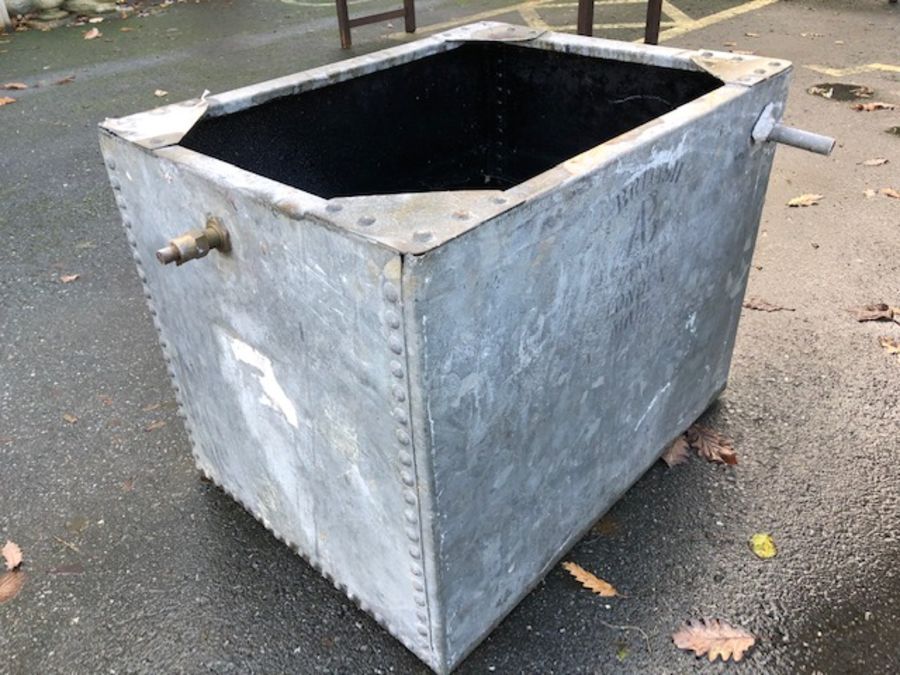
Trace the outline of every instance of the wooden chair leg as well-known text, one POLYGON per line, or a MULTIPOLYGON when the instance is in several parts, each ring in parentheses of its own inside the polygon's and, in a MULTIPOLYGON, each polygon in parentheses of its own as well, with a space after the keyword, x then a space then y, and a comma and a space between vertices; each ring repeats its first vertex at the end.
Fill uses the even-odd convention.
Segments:
POLYGON ((662 0, 648 0, 646 24, 645 27, 645 44, 658 44, 660 25, 661 20, 662 0))
POLYGON ((344 49, 350 48, 352 44, 349 14, 347 0, 336 0, 337 18, 340 36, 341 47, 344 49))
POLYGON ((415 0, 403 0, 404 13, 405 31, 408 33, 414 33, 416 29, 415 0))
POLYGON ((593 32, 594 8, 594 0, 579 0, 578 6, 577 27, 577 34, 591 37, 593 32))

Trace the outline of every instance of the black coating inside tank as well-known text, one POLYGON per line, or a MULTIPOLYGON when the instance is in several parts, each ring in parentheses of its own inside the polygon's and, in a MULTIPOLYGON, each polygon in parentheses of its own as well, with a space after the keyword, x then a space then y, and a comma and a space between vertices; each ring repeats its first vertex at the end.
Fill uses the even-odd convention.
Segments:
POLYGON ((181 145, 255 173, 324 197, 463 189, 505 189, 530 178, 579 153, 634 128, 722 85, 718 80, 706 74, 489 42, 469 43, 452 50, 308 92, 280 98, 240 112, 201 121, 183 138, 181 145))

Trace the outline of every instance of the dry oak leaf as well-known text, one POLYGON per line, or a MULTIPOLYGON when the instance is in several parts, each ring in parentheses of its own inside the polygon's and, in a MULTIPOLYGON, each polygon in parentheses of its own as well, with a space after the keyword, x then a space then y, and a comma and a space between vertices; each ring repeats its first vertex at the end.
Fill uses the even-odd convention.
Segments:
POLYGON ((887 320, 891 320, 900 312, 900 308, 893 308, 885 303, 875 303, 873 304, 868 304, 858 308, 851 309, 856 315, 856 321, 861 322, 887 320))
POLYGON ((824 197, 824 195, 811 193, 803 194, 791 199, 786 203, 790 207, 806 207, 818 204, 824 197))
POLYGON ((17 99, 6 96, 2 96, 1 98, 0 96, 0 106, 3 106, 14 103, 15 103, 17 99))
POLYGON ((76 75, 71 75, 56 81, 54 84, 59 85, 64 85, 72 83, 76 79, 76 75))
POLYGON ((710 428, 700 424, 693 424, 685 433, 685 437, 690 446, 697 452, 699 456, 711 462, 732 465, 738 464, 737 456, 730 439, 710 428))
POLYGON ((23 558, 21 548, 15 543, 8 540, 0 550, 0 555, 2 555, 5 560, 6 569, 10 571, 14 570, 20 566, 23 558))
POLYGON ((892 188, 885 187, 878 190, 879 194, 896 199, 900 199, 900 192, 892 188))
POLYGON ((577 564, 572 562, 563 562, 562 567, 567 571, 584 587, 603 597, 614 597, 618 595, 617 591, 612 585, 589 572, 577 564))
POLYGON ((672 442, 663 454, 661 458, 670 468, 688 461, 690 447, 684 435, 681 435, 672 442))
POLYGON ((24 572, 17 570, 18 571, 7 572, 0 576, 0 605, 14 598, 20 591, 24 584, 26 577, 24 572))
POLYGON ((698 656, 708 655, 708 659, 712 662, 720 656, 724 662, 732 658, 736 663, 743 658, 745 652, 755 644, 755 637, 745 629, 733 627, 726 622, 718 619, 706 619, 698 621, 686 621, 679 630, 673 634, 672 639, 678 648, 692 651, 698 656))
POLYGON ((69 413, 64 413, 62 417, 67 423, 72 424, 76 424, 79 418, 73 414, 69 413))
POLYGON ((857 103, 852 106, 853 110, 868 112, 880 110, 892 110, 896 108, 896 105, 889 103, 881 102, 877 102, 857 103))
POLYGON ((84 33, 84 40, 91 40, 102 36, 101 31, 95 27, 84 33))
POLYGON ((881 336, 879 339, 880 346, 890 355, 897 355, 899 362, 900 360, 900 338, 893 338, 886 336, 881 336))
POLYGON ((157 97, 163 97, 167 96, 169 92, 165 90, 160 89, 156 89, 154 92, 154 96, 157 97))
POLYGON ((782 306, 771 303, 761 298, 755 297, 750 297, 743 303, 743 307, 748 309, 768 312, 787 311, 795 311, 795 309, 782 306))
POLYGON ((153 422, 144 428, 144 432, 151 432, 166 426, 166 420, 158 420, 153 422))
POLYGON ((24 90, 28 88, 27 84, 19 82, 9 82, 0 86, 0 89, 9 90, 24 90))
POLYGON ((65 284, 73 282, 80 278, 80 274, 70 274, 66 275, 61 275, 59 278, 61 283, 65 284))
POLYGON ((868 159, 860 163, 861 165, 866 166, 880 166, 889 163, 889 159, 882 157, 878 157, 876 158, 868 159))
POLYGON ((872 189, 865 189, 863 193, 866 198, 870 198, 876 196, 877 192, 876 190, 872 189))

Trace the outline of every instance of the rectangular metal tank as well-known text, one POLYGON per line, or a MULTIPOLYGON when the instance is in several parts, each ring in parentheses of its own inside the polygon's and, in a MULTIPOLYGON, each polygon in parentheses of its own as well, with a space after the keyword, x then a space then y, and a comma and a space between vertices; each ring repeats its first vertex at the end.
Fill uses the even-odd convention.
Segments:
POLYGON ((790 64, 782 60, 637 45, 480 22, 399 47, 248 87, 102 123, 101 146, 199 468, 436 671, 445 674, 464 658, 724 388, 773 154, 765 139, 782 114, 790 64))

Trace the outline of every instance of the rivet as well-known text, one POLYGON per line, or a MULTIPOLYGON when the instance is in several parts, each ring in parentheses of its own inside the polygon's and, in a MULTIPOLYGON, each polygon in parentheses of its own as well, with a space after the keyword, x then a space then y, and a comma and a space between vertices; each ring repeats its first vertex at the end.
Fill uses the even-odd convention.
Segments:
POLYGON ((767 73, 768 72, 764 69, 760 69, 762 68, 758 69, 755 69, 754 72, 756 74, 763 75, 767 73))
POLYGON ((415 485, 414 477, 411 472, 405 470, 401 472, 401 480, 406 487, 411 487, 415 485))
POLYGON ((384 618, 383 617, 380 613, 376 612, 373 615, 374 620, 379 624, 383 623, 384 618))
POLYGON ((417 497, 415 492, 408 489, 404 491, 404 501, 411 506, 416 504, 417 497))
POLYGON ((399 355, 403 353, 403 343, 399 336, 395 335, 391 335, 388 340, 388 345, 391 351, 395 354, 399 355))
POLYGON ((358 222, 359 226, 368 227, 375 223, 375 218, 370 216, 364 216, 359 218, 358 222))
POLYGON ((123 217, 123 221, 122 219, 123 224, 127 229, 131 229, 132 227, 132 222, 129 218, 125 217, 123 217))
POLYGON ((106 161, 107 166, 110 170, 114 170, 116 167, 116 163, 114 159, 111 158, 106 161))
POLYGON ((334 203, 330 203, 326 205, 326 211, 334 213, 341 211, 344 207, 342 205, 334 203))
POLYGON ((394 377, 401 379, 404 377, 404 371, 401 363, 397 361, 391 361, 390 366, 391 372, 394 377))
MULTIPOLYGON (((411 546, 409 549, 410 556, 416 559, 420 559, 421 553, 420 549, 416 546, 411 546)), ((423 589, 418 589, 421 590, 423 589)))
POLYGON ((709 51, 705 51, 700 54, 704 57, 706 57, 708 58, 713 56, 713 53, 709 51))
POLYGON ((413 524, 418 523, 418 515, 416 511, 411 508, 407 508, 409 509, 404 510, 404 517, 408 523, 413 524))
POLYGON ((113 189, 119 191, 117 190, 121 190, 121 185, 118 179, 114 178, 110 178, 110 183, 113 189))
POLYGON ((781 65, 782 64, 778 61, 772 61, 767 65, 774 67, 780 67, 781 65))
MULTIPOLYGON (((398 457, 401 464, 408 467, 413 465, 413 459, 410 453, 404 450, 399 453, 398 457)), ((416 503, 414 497, 412 502, 407 499, 408 503, 412 504, 416 503)))
POLYGON ((408 446, 411 440, 409 434, 405 430, 401 429, 396 429, 395 434, 398 441, 401 445, 408 446))
POLYGON ((418 231, 413 234, 414 240, 418 242, 426 242, 432 239, 433 235, 430 231, 418 231))
POLYGON ((396 303, 399 299, 399 292, 396 286, 389 283, 385 283, 383 287, 383 294, 386 300, 392 303, 396 303))
POLYGON ((507 203, 508 200, 506 198, 497 196, 498 197, 494 197, 490 200, 495 204, 503 204, 507 203))
POLYGON ((743 61, 743 57, 741 56, 733 56, 731 60, 736 61, 743 61))
POLYGON ((120 210, 125 211, 127 210, 127 204, 125 203, 123 198, 118 194, 116 194, 116 202, 120 210))
POLYGON ((392 411, 392 415, 399 424, 406 425, 408 421, 407 412, 401 408, 397 407, 392 411))
POLYGON ((419 621, 425 623, 427 623, 427 616, 425 613, 421 612, 417 612, 416 616, 419 621))
POLYGON ((410 541, 415 542, 419 542, 419 533, 416 529, 411 527, 407 527, 405 531, 407 537, 410 541))
POLYGON ((401 324, 399 315, 393 311, 389 311, 385 313, 385 320, 389 327, 394 328, 394 329, 399 328, 401 324))
MULTIPOLYGON (((419 580, 415 580, 413 583, 413 587, 415 591, 420 592, 424 592, 424 586, 419 580)), ((417 615, 418 620, 424 622, 424 619, 418 618, 418 616, 417 615)))
POLYGON ((410 569, 413 575, 417 577, 422 577, 423 573, 422 569, 419 565, 415 564, 413 564, 410 569))
POLYGON ((396 401, 400 402, 404 402, 406 399, 406 393, 404 388, 398 384, 395 384, 392 389, 392 393, 396 401))
POLYGON ((461 220, 467 220, 471 215, 468 211, 460 210, 452 214, 454 219, 461 220))

